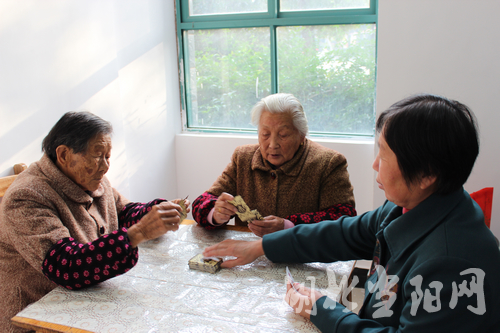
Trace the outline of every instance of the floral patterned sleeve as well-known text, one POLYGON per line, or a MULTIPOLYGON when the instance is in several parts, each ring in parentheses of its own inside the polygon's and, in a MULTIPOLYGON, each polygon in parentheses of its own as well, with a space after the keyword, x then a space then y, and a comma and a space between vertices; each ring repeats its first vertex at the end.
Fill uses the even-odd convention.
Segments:
POLYGON ((68 289, 79 289, 91 286, 124 273, 131 269, 137 263, 138 257, 138 248, 133 249, 130 245, 126 228, 122 228, 99 238, 92 242, 85 244, 78 243, 71 237, 63 238, 51 247, 46 256, 43 262, 42 269, 43 273, 53 282, 68 289))
POLYGON ((50 280, 63 287, 75 290, 91 286, 126 272, 136 265, 138 258, 138 249, 131 247, 127 232, 127 228, 138 222, 141 218, 151 210, 152 206, 166 200, 162 199, 157 199, 145 204, 139 203, 128 203, 118 215, 119 229, 100 237, 92 242, 85 244, 77 242, 71 237, 63 238, 51 247, 46 255, 42 265, 42 271, 50 280))
POLYGON ((119 214, 118 218, 120 227, 124 227, 128 228, 140 221, 144 215, 145 215, 151 210, 153 206, 165 201, 165 199, 156 199, 148 203, 130 203, 125 206, 119 214))
POLYGON ((339 218, 344 215, 351 216, 356 216, 357 213, 354 207, 348 204, 338 204, 330 207, 322 211, 307 213, 292 214, 286 218, 296 225, 301 224, 305 224, 316 223, 325 220, 335 220, 339 218))
POLYGON ((197 198, 194 201, 192 205, 192 213, 193 217, 198 224, 206 229, 216 229, 217 227, 208 222, 207 218, 210 212, 215 205, 216 200, 217 201, 218 197, 208 192, 205 192, 197 198))

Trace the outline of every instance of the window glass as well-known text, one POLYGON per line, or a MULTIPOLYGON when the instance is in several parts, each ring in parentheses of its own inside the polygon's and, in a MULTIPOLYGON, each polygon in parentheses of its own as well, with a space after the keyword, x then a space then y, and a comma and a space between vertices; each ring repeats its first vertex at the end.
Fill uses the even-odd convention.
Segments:
POLYGON ((310 134, 326 136, 374 136, 375 106, 377 0, 174 0, 176 4, 181 96, 184 124, 187 131, 228 132, 255 132, 256 128, 251 124, 250 113, 255 103, 268 95, 281 92, 294 94, 303 105, 309 122, 310 134))
POLYGON ((241 28, 233 29, 188 30, 185 34, 187 41, 187 54, 189 61, 186 76, 188 83, 188 127, 198 127, 244 129, 253 129, 250 118, 250 110, 256 102, 271 93, 270 51, 269 46, 270 35, 269 28, 241 28))
POLYGON ((283 11, 290 11, 313 10, 328 10, 341 9, 364 8, 370 8, 370 0, 308 0, 280 0, 280 9, 283 11))
POLYGON ((279 91, 294 94, 304 106, 311 132, 347 133, 352 134, 373 134, 375 94, 375 46, 376 36, 374 24, 351 24, 353 25, 303 26, 277 27, 278 71, 278 83, 279 91))
POLYGON ((207 15, 237 13, 266 12, 267 12, 267 0, 189 0, 189 9, 190 15, 196 16, 197 15, 207 15))

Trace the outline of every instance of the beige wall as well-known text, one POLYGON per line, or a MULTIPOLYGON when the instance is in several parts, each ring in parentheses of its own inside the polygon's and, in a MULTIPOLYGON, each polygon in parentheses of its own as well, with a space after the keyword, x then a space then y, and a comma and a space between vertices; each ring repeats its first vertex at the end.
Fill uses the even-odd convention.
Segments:
POLYGON ((173 2, 158 0, 107 1, 96 0, 74 1, 46 0, 42 1, 22 0, 2 0, 0 7, 0 177, 12 173, 12 165, 19 162, 31 163, 39 159, 42 139, 64 112, 72 110, 88 110, 113 123, 114 130, 111 166, 108 176, 116 188, 132 200, 145 201, 155 197, 173 198, 177 195, 174 136, 181 130, 177 65, 175 21, 173 2))

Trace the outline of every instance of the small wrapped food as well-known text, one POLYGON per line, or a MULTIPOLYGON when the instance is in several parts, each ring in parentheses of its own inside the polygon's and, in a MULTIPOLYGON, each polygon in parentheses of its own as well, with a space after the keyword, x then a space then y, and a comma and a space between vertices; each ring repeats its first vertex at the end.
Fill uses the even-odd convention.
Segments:
POLYGON ((247 222, 247 223, 253 220, 263 220, 263 218, 261 214, 255 209, 254 210, 250 210, 250 209, 241 196, 237 195, 233 200, 227 201, 238 209, 236 213, 242 222, 247 222))
POLYGON ((180 200, 179 205, 181 206, 182 210, 181 216, 180 218, 180 222, 182 222, 187 216, 187 210, 186 201, 189 195, 184 198, 185 199, 180 200))
POLYGON ((223 262, 222 258, 210 257, 203 257, 203 254, 199 254, 189 260, 189 265, 190 269, 193 269, 211 273, 215 273, 220 270, 221 266, 222 261, 223 262))

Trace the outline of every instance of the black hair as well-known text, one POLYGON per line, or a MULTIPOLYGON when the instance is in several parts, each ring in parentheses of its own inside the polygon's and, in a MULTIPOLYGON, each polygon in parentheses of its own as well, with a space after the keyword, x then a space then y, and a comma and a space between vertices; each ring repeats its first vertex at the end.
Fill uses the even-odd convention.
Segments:
POLYGON ((400 169, 405 180, 409 186, 417 181, 420 177, 431 176, 436 176, 436 193, 448 194, 462 187, 469 176, 479 152, 479 136, 476 119, 472 111, 462 103, 439 96, 426 94, 410 96, 394 104, 380 115, 377 121, 376 127, 377 133, 381 132, 390 148, 396 155, 400 169))
POLYGON ((89 112, 76 112, 72 111, 64 114, 52 128, 48 134, 44 139, 42 143, 42 151, 45 152, 55 164, 57 157, 56 150, 59 145, 64 145, 70 148, 75 153, 85 152, 88 147, 89 141, 99 134, 111 134, 113 130, 110 123, 95 115, 89 112))

